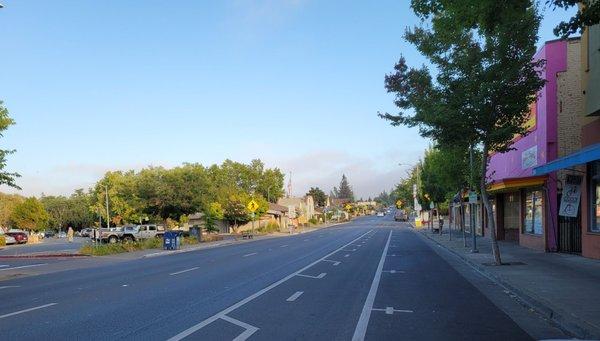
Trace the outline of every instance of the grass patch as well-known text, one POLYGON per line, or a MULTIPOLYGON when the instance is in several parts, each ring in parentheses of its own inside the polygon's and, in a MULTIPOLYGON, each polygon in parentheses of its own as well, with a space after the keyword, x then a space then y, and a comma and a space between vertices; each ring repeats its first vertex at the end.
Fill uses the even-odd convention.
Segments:
POLYGON ((115 254, 138 251, 142 250, 151 249, 157 249, 162 248, 163 244, 162 238, 150 238, 145 240, 128 243, 103 244, 97 245, 87 244, 83 246, 79 249, 79 253, 84 255, 88 255, 101 256, 115 254))

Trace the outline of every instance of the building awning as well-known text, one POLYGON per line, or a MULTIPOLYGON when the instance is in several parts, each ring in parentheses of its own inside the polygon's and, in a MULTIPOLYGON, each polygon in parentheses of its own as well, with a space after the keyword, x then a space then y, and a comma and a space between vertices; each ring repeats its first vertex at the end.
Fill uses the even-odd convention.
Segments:
POLYGON ((600 143, 583 148, 576 152, 561 158, 552 161, 540 166, 533 168, 533 175, 542 175, 550 173, 557 170, 563 169, 582 164, 596 160, 600 160, 600 143))
POLYGON ((535 177, 513 178, 503 179, 499 181, 495 182, 489 186, 488 191, 493 192, 508 191, 520 188, 538 186, 543 185, 546 180, 547 176, 533 176, 535 177))

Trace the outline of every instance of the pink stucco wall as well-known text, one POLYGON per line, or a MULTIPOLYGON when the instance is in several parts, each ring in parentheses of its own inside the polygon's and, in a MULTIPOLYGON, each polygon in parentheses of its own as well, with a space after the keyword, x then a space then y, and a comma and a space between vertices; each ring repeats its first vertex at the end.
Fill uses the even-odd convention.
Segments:
MULTIPOLYGON (((546 63, 541 75, 547 82, 545 86, 538 94, 536 106, 537 116, 535 129, 526 136, 516 140, 513 146, 514 150, 501 154, 497 153, 491 157, 488 169, 488 176, 492 183, 506 179, 519 178, 532 176, 533 167, 542 165, 557 158, 557 73, 567 70, 567 41, 549 41, 535 55, 535 59, 545 59, 546 63), (523 165, 523 153, 532 154, 535 146, 537 161, 523 165)), ((546 209, 546 223, 545 233, 547 237, 547 248, 551 251, 556 250, 557 208, 557 202, 556 181, 550 180, 547 185, 549 200, 546 209)), ((551 173, 549 179, 555 179, 555 174, 551 173)))

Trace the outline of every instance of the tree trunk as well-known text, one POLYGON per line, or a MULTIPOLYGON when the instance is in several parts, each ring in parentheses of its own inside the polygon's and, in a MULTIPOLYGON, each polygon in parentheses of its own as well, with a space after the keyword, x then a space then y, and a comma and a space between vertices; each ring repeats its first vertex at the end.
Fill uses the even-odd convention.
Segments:
POLYGON ((487 191, 486 180, 488 161, 488 146, 484 142, 483 146, 483 150, 481 170, 481 178, 480 187, 482 200, 485 206, 487 214, 489 228, 492 247, 492 253, 494 257, 495 265, 502 265, 499 247, 496 237, 496 228, 492 205, 490 203, 487 191))

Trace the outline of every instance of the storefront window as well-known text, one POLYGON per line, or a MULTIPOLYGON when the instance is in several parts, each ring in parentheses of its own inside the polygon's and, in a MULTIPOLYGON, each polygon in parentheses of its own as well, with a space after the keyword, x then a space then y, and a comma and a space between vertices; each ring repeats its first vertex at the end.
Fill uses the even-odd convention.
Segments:
POLYGON ((520 217, 520 207, 519 192, 513 193, 506 193, 504 196, 504 229, 517 229, 517 233, 518 233, 520 217))
POLYGON ((590 175, 590 187, 591 219, 590 230, 593 232, 600 232, 600 161, 597 161, 592 164, 590 175))
POLYGON ((525 233, 535 234, 539 235, 543 234, 543 216, 542 218, 543 210, 543 199, 541 190, 533 190, 529 189, 526 191, 525 208, 525 216, 524 227, 525 233))

